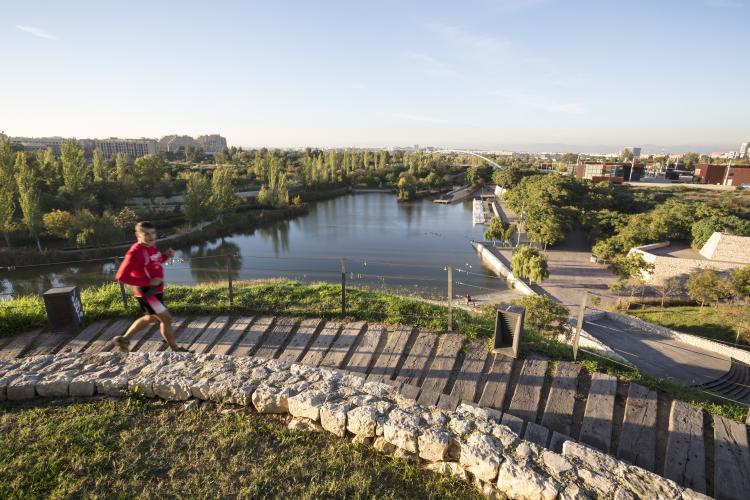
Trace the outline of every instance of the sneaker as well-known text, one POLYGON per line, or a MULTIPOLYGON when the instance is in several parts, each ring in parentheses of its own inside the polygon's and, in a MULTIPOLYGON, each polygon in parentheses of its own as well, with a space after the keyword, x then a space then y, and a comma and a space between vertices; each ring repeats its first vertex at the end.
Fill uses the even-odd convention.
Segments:
POLYGON ((129 339, 123 336, 117 336, 112 339, 121 352, 129 352, 129 346, 130 342, 129 339))
POLYGON ((174 352, 190 352, 188 349, 178 346, 171 348, 171 351, 174 352))

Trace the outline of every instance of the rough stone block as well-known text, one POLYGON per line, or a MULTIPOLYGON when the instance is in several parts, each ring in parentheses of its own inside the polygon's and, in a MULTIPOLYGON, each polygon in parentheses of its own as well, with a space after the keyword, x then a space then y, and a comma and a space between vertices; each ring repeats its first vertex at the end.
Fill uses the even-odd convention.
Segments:
POLYGON ((560 484, 548 477, 546 477, 530 468, 522 466, 511 459, 506 459, 500 467, 498 475, 497 484, 498 489, 510 498, 515 498, 552 500, 556 498, 560 490, 560 484))
POLYGON ((465 442, 461 443, 460 464, 466 469, 482 481, 489 482, 493 481, 497 476, 501 460, 501 456, 502 446, 497 439, 489 435, 477 433, 474 433, 468 437, 465 442))
POLYGON ((256 410, 260 413, 288 413, 288 395, 282 390, 276 387, 261 384, 252 395, 252 402, 256 410))
POLYGON ((288 406, 290 414, 296 417, 304 417, 317 422, 320 417, 320 409, 326 401, 326 394, 321 391, 305 391, 293 396, 288 399, 288 406))
POLYGON ((425 468, 441 474, 445 474, 454 476, 459 478, 462 480, 466 480, 467 476, 466 472, 460 464, 456 462, 442 461, 444 462, 437 462, 425 465, 425 468))
POLYGON ((378 414, 374 406, 361 406, 347 411, 347 430, 356 435, 361 435, 364 437, 375 437, 376 433, 376 423, 378 418, 378 414))
POLYGON ((128 382, 126 378, 118 376, 112 377, 98 379, 96 382, 97 393, 110 396, 121 396, 124 391, 128 388, 128 382))
POLYGON ((491 434, 501 442, 504 447, 511 447, 516 444, 519 440, 518 435, 505 425, 498 424, 493 426, 491 434))
POLYGON ((383 437, 378 437, 374 439, 372 446, 375 450, 387 454, 391 454, 396 451, 397 447, 393 444, 389 442, 383 437))
POLYGON ((154 382, 152 387, 155 395, 163 399, 173 401, 183 401, 188 399, 192 396, 189 383, 181 379, 175 379, 171 380, 159 380, 154 382))
POLYGON ((69 394, 69 389, 70 377, 62 376, 60 377, 43 379, 36 384, 36 391, 39 396, 46 397, 67 397, 69 394))
POLYGON ((389 442, 398 447, 412 453, 416 453, 418 449, 418 440, 420 428, 420 418, 405 412, 399 409, 394 409, 387 417, 383 425, 384 438, 389 442))
POLYGON ((339 437, 344 437, 346 434, 346 430, 347 414, 351 407, 348 402, 342 401, 337 402, 326 402, 320 409, 320 421, 323 428, 324 429, 339 437))
POLYGON ((229 396, 229 402, 244 406, 248 406, 252 404, 252 395, 259 385, 260 383, 255 380, 248 381, 239 386, 232 389, 229 396))
POLYGON ((558 480, 565 474, 573 469, 573 465, 565 458, 561 455, 544 449, 541 456, 542 462, 547 470, 558 480))
POLYGON ((8 385, 6 389, 6 396, 7 400, 12 401, 32 399, 36 396, 35 388, 38 378, 36 375, 30 375, 24 374, 13 379, 8 385))
POLYGON ((449 430, 458 436, 462 437, 469 434, 474 431, 476 426, 473 420, 463 417, 454 413, 448 425, 449 430))
POLYGON ((449 432, 439 429, 430 429, 428 428, 421 433, 418 439, 419 456, 424 459, 433 462, 441 462, 445 460, 448 453, 449 448, 451 444, 452 436, 449 432))
POLYGON ((497 423, 501 423, 503 413, 496 409, 481 407, 473 403, 464 401, 456 408, 456 413, 463 416, 497 423))

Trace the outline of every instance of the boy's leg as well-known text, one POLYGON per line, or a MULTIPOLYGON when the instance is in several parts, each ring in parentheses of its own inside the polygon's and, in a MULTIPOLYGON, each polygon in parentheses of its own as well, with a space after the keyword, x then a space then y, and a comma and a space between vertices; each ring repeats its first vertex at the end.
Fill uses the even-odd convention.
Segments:
POLYGON ((123 336, 128 339, 132 337, 139 331, 148 326, 157 322, 159 320, 154 315, 146 314, 133 322, 123 336))
POLYGON ((155 315, 160 323, 160 330, 161 334, 164 339, 169 345, 173 349, 177 347, 176 341, 175 341, 171 322, 172 322, 171 314, 165 309, 164 311, 159 313, 155 315))
POLYGON ((121 336, 114 337, 113 340, 119 349, 124 352, 128 352, 130 347, 130 339, 138 332, 149 325, 157 322, 158 320, 154 315, 146 314, 133 322, 125 333, 121 336))

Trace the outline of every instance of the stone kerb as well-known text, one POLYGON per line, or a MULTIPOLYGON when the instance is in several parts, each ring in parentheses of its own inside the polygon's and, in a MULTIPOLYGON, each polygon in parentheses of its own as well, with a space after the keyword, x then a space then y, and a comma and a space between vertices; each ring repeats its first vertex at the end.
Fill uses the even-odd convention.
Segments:
POLYGON ((23 400, 46 396, 55 397, 104 395, 120 396, 132 393, 174 401, 195 399, 249 406, 261 413, 279 413, 292 415, 291 427, 324 430, 340 437, 352 436, 355 442, 371 445, 380 451, 421 463, 430 470, 454 475, 472 482, 486 496, 517 499, 590 498, 701 498, 705 496, 679 486, 674 482, 568 440, 559 454, 520 439, 511 429, 500 423, 501 412, 464 403, 452 412, 421 405, 399 394, 394 387, 383 383, 365 382, 363 378, 344 372, 257 358, 161 352, 157 353, 73 353, 32 357, 0 362, 0 400, 23 400))

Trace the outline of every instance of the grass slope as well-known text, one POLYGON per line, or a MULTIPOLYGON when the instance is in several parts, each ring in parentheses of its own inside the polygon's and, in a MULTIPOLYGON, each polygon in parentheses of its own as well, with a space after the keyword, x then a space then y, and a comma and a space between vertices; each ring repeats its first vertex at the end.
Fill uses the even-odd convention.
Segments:
POLYGON ((14 438, 0 440, 0 498, 23 497, 45 497, 104 498, 114 494, 119 497, 242 498, 480 498, 472 486, 450 477, 430 473, 400 460, 379 454, 372 449, 321 433, 287 430, 280 418, 259 415, 248 410, 225 414, 215 410, 186 410, 181 405, 130 398, 121 401, 103 400, 45 402, 38 404, 0 404, 0 434, 14 438))
POLYGON ((750 307, 745 304, 723 304, 716 307, 706 305, 701 313, 699 306, 670 306, 663 309, 656 307, 642 307, 628 311, 629 315, 681 332, 727 342, 734 343, 737 336, 737 325, 740 325, 739 344, 750 345, 750 307))

